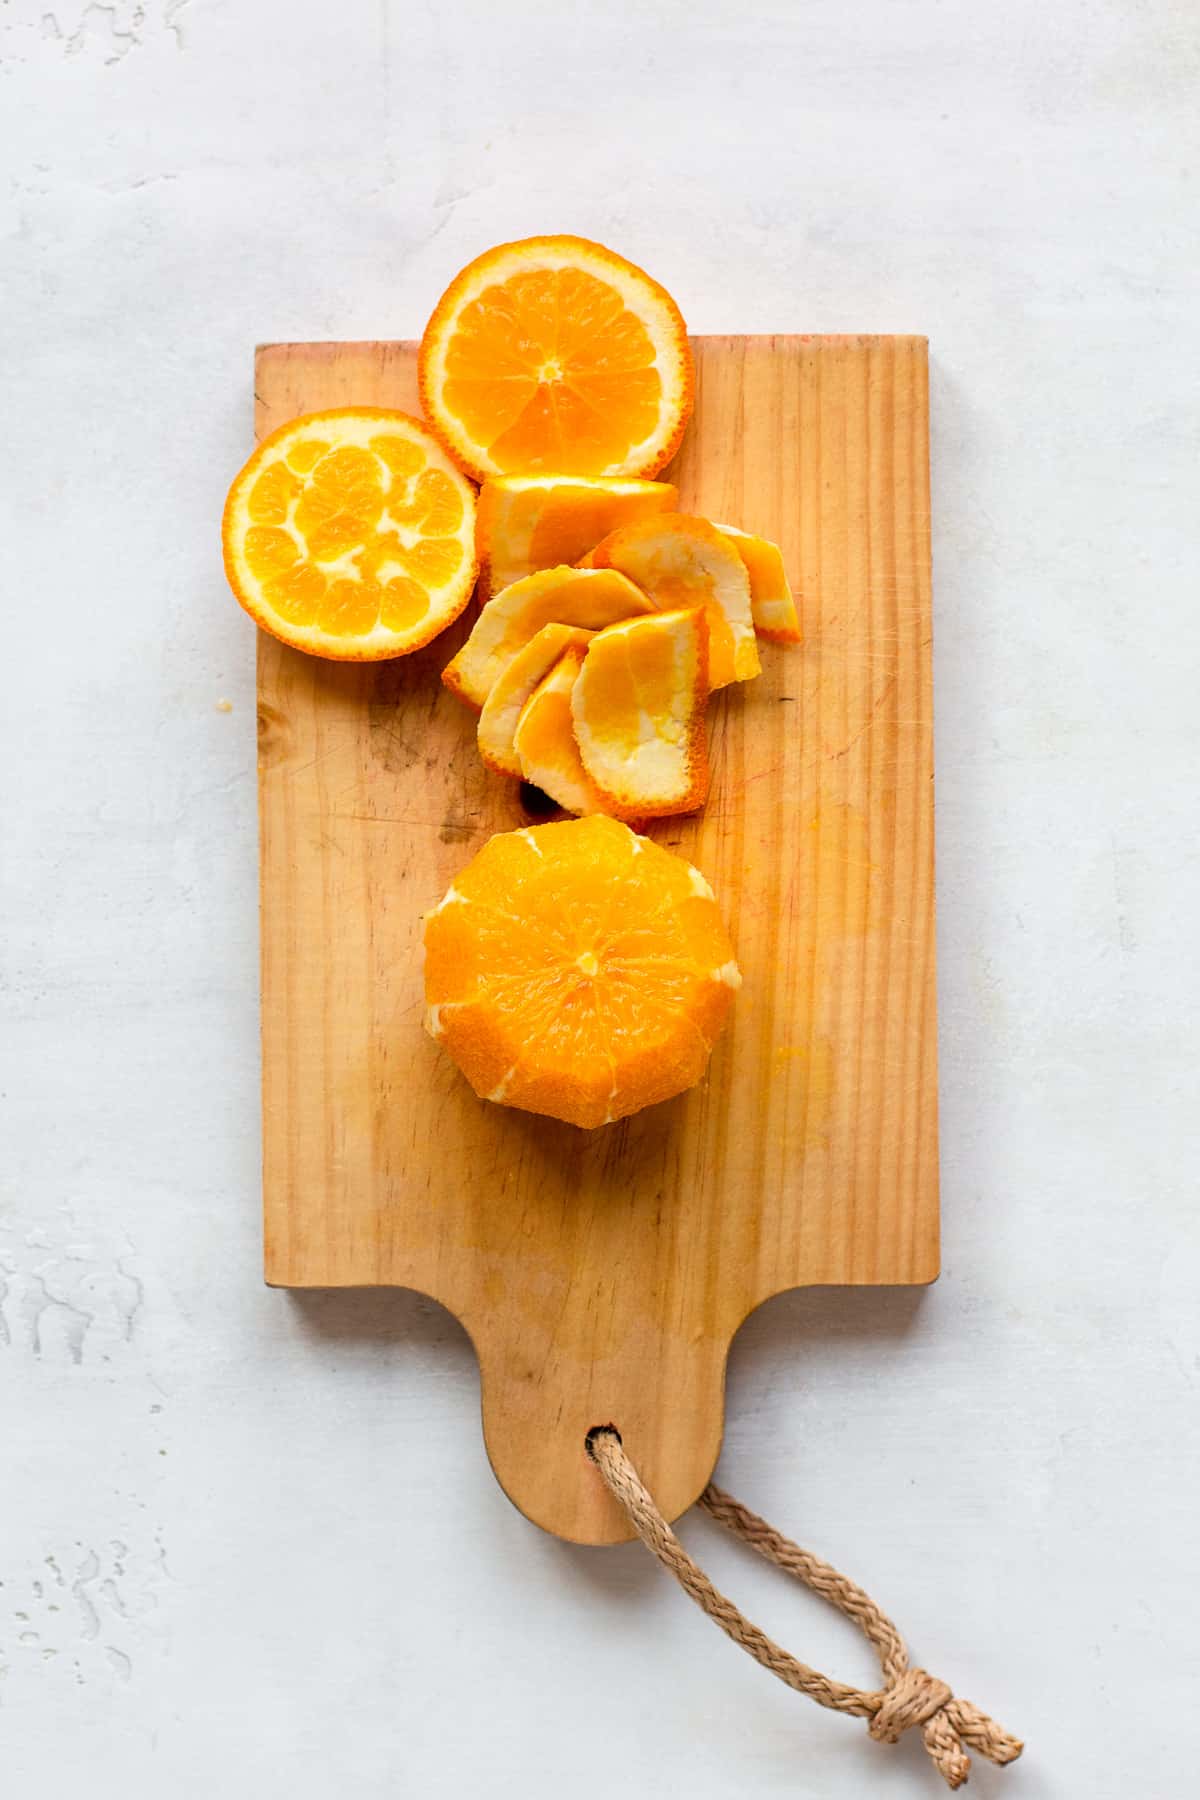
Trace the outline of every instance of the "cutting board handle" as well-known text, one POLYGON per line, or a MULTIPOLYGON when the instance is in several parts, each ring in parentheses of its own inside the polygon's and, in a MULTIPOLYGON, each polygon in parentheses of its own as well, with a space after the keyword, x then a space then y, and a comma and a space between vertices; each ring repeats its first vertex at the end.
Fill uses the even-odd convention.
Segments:
POLYGON ((723 1431, 725 1370, 732 1329, 722 1341, 707 1335, 685 1347, 668 1332, 647 1325, 647 1343, 589 1363, 586 1329, 574 1354, 568 1331, 540 1346, 532 1329, 514 1330, 513 1314, 505 1310, 484 1321, 464 1321, 476 1347, 481 1373, 483 1431, 489 1460, 503 1491, 529 1520, 568 1541, 599 1546, 629 1541, 635 1534, 628 1517, 608 1489, 586 1447, 590 1430, 619 1420, 637 1421, 639 1456, 667 1517, 676 1519, 696 1501, 708 1484, 719 1455, 723 1431), (668 1403, 648 1416, 646 1405, 647 1370, 655 1370, 654 1388, 668 1403), (672 1379, 661 1376, 664 1363, 672 1379))

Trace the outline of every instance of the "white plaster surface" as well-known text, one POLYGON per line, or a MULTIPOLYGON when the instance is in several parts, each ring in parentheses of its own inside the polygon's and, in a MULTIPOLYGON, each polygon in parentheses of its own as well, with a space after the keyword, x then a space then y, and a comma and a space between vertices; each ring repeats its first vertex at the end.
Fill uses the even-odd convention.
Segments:
MULTIPOLYGON (((915 1741, 890 1751, 773 1682, 725 1642, 636 1548, 584 1552, 540 1536, 496 1490, 479 1442, 476 1371, 463 1333, 436 1307, 407 1295, 286 1297, 259 1282, 253 633, 223 587, 215 528, 225 486, 249 445, 255 339, 413 335, 454 269, 490 241, 552 227, 597 235, 651 266, 700 330, 923 330, 932 337, 945 1276, 928 1294, 807 1292, 767 1306, 735 1346, 722 1478, 769 1517, 846 1566, 895 1613, 919 1658, 1029 1739, 1027 1760, 972 1790, 1022 1800, 1161 1800, 1194 1792, 1198 1759, 1200 1252, 1197 1231, 1198 660, 1196 200, 1200 26, 1191 0, 953 0, 329 3, 318 0, 6 0, 0 8, 2 218, 4 1114, 0 1227, 0 1755, 5 1792, 55 1800, 461 1796, 921 1796, 940 1791, 915 1741)), ((692 1520, 685 1536, 763 1624, 818 1665, 869 1682, 871 1658, 849 1629, 692 1520)))

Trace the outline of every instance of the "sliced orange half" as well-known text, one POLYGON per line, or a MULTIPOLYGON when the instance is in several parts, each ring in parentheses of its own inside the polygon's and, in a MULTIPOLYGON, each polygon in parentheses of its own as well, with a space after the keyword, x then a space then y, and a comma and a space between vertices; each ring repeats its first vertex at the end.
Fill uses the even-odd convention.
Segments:
POLYGON ((496 772, 521 778, 522 770, 515 743, 516 728, 527 701, 569 647, 584 649, 594 634, 583 628, 559 624, 550 624, 543 627, 505 666, 493 685, 480 715, 477 736, 482 760, 496 772))
POLYGON ((701 1079, 741 981, 732 945, 708 883, 690 863, 609 818, 557 822, 493 836, 424 921, 426 1026, 482 1098, 591 1129, 681 1093, 701 1079))
POLYGON ((584 769, 573 729, 571 695, 585 657, 585 646, 571 645, 538 685, 522 709, 514 734, 514 744, 523 778, 544 792, 565 810, 580 815, 605 811, 603 801, 584 769))
POLYGON ((236 478, 226 501, 222 531, 226 573, 237 599, 261 627, 296 648, 327 658, 362 661, 396 657, 420 648, 452 622, 468 603, 475 577, 474 491, 429 431, 405 413, 361 407, 313 413, 288 423, 264 440, 236 478))
POLYGON ((574 564, 607 534, 640 518, 676 509, 679 491, 671 484, 650 481, 545 475, 498 477, 487 480, 479 492, 476 525, 479 566, 479 598, 486 601, 497 591, 530 573, 562 564, 574 564))
POLYGON ((785 642, 803 641, 796 604, 788 581, 781 551, 773 542, 724 524, 719 524, 714 527, 730 541, 745 565, 750 583, 752 616, 757 634, 770 640, 785 642))
POLYGON ((462 269, 438 303, 423 336, 418 360, 423 409, 460 465, 479 480, 491 475, 551 472, 587 476, 651 476, 668 461, 679 443, 692 404, 693 364, 684 321, 672 297, 640 268, 597 243, 571 236, 546 236, 498 245, 462 269))
POLYGON ((627 526, 606 537, 582 560, 581 567, 618 569, 641 587, 659 610, 704 606, 709 624, 709 684, 714 689, 756 676, 760 670, 751 607, 749 578, 744 564, 731 543, 705 519, 671 513, 627 526))
POLYGON ((582 765, 600 795, 604 811, 618 817, 641 819, 695 810, 705 803, 709 778, 703 719, 707 697, 707 621, 702 607, 657 613, 613 625, 592 637, 571 695, 572 719, 582 765))
POLYGON ((582 570, 562 567, 533 574, 507 587, 482 609, 465 644, 443 672, 442 681, 467 704, 480 711, 504 666, 545 624, 558 623, 598 629, 617 620, 653 610, 650 600, 628 578, 613 570, 582 570))

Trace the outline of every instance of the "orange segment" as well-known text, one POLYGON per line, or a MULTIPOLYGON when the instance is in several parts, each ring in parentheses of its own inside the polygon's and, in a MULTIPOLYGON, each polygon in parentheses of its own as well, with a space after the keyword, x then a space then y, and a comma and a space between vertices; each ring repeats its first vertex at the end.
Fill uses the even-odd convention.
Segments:
POLYGON ((679 491, 669 483, 623 479, 594 479, 548 475, 491 478, 483 484, 478 497, 476 542, 480 568, 480 596, 482 600, 530 573, 562 564, 573 564, 614 529, 644 517, 675 509, 679 491))
POLYGON ((507 587, 481 611, 467 641, 443 672, 442 681, 467 704, 481 710, 504 666, 548 623, 562 623, 595 630, 621 619, 652 610, 651 601, 624 576, 613 570, 581 570, 562 567, 536 573, 507 587))
POLYGON ((293 515, 294 529, 314 562, 331 562, 372 540, 384 508, 384 485, 389 472, 375 453, 355 445, 347 444, 331 450, 319 460, 301 489, 293 515))
POLYGON ((264 594, 280 620, 300 625, 309 625, 315 620, 318 604, 324 599, 328 584, 321 572, 305 562, 298 562, 265 583, 264 594))
POLYGON ((800 642, 803 637, 795 601, 787 577, 782 554, 778 546, 771 541, 720 523, 714 528, 729 540, 745 565, 750 583, 752 616, 757 635, 771 640, 785 642, 800 642))
POLYGON ((635 476, 654 474, 674 453, 691 409, 694 371, 684 321, 670 295, 637 266, 588 239, 560 236, 531 238, 494 247, 463 268, 439 301, 421 341, 419 367, 422 404, 439 435, 464 469, 479 479, 492 475, 555 471, 564 475, 635 476))
POLYGON ((280 525, 286 521, 293 502, 298 498, 303 486, 301 479, 289 469, 285 461, 277 461, 265 468, 252 484, 247 499, 248 516, 257 524, 280 525))
POLYGON ((361 637, 372 631, 379 617, 381 597, 377 582, 344 578, 328 581, 324 595, 317 603, 317 624, 324 633, 338 640, 361 637))
MULTIPOLYGON (((286 455, 286 466, 295 473, 304 475, 309 473, 321 457, 332 447, 319 436, 302 435, 293 439, 286 455)), ((375 446, 379 448, 378 439, 375 446)))
POLYGON ((429 612, 430 598, 426 589, 418 582, 409 577, 400 576, 385 583, 382 589, 380 609, 380 621, 387 630, 405 634, 414 630, 429 612))
POLYGON ((422 523, 426 536, 435 539, 447 538, 459 531, 465 511, 460 487, 451 476, 438 469, 425 470, 418 478, 415 495, 417 505, 423 509, 422 523))
POLYGON ((264 441, 234 481, 226 503, 222 532, 226 572, 236 597, 261 627, 302 651, 342 660, 373 660, 403 655, 426 644, 464 609, 474 582, 474 492, 434 437, 416 420, 403 413, 374 408, 348 408, 308 415, 287 424, 264 441))
POLYGON ((694 810, 704 803, 709 781, 703 721, 707 696, 707 626, 703 608, 651 614, 606 628, 591 639, 572 693, 572 718, 582 766, 599 793, 604 810, 619 817, 645 818, 694 810))
POLYGON ((704 606, 709 628, 709 682, 712 690, 758 675, 760 667, 752 620, 749 579, 744 564, 730 542, 705 519, 675 514, 640 521, 610 534, 582 560, 581 567, 618 569, 641 587, 660 610, 704 606))
POLYGON ((703 1077, 713 1044, 726 1022, 740 978, 730 941, 709 887, 693 865, 610 819, 595 816, 493 836, 424 921, 426 1028, 447 1050, 480 1097, 592 1129, 685 1091, 703 1077))
POLYGON ((493 685, 480 715, 477 736, 482 760, 496 772, 520 778, 522 770, 515 743, 516 728, 527 701, 569 647, 585 648, 594 633, 582 628, 553 623, 543 627, 505 666, 493 685))
POLYGON ((570 813, 585 814, 604 811, 603 801, 583 766, 573 729, 571 697, 586 651, 583 645, 570 645, 534 690, 521 712, 514 733, 513 743, 522 776, 570 813))

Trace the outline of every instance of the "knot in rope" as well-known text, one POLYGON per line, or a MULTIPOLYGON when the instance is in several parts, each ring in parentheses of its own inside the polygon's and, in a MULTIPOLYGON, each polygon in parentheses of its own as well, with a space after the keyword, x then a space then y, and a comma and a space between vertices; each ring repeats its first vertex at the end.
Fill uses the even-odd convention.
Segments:
POLYGON ((916 1725, 922 1725, 945 1707, 954 1697, 951 1688, 922 1669, 908 1669, 889 1687, 883 1691, 879 1709, 868 1725, 869 1733, 876 1741, 893 1744, 898 1742, 905 1731, 916 1725))
POLYGON ((880 1704, 867 1729, 876 1741, 895 1744, 906 1730, 920 1724, 925 1748, 949 1787, 956 1790, 966 1782, 970 1768, 967 1745, 1001 1767, 1017 1759, 1023 1746, 973 1704, 956 1698, 946 1684, 923 1669, 907 1669, 878 1697, 880 1704))

